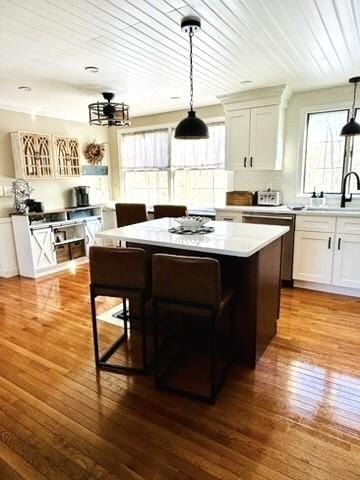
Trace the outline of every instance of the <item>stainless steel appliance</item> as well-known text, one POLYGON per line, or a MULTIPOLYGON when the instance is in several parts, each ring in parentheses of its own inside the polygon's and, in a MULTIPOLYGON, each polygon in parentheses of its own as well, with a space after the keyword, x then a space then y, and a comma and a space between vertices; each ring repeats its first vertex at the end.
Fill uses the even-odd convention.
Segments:
POLYGON ((261 191, 257 192, 257 204, 261 206, 278 206, 282 204, 281 192, 277 191, 267 190, 265 191, 261 191))
POLYGON ((293 271, 293 259, 294 243, 295 221, 295 215, 287 214, 277 214, 257 213, 242 213, 242 221, 245 223, 262 224, 273 225, 288 226, 291 230, 283 236, 282 253, 281 276, 283 286, 293 286, 293 279, 292 275, 293 271))
POLYGON ((89 206, 89 191, 90 187, 88 186, 75 186, 73 192, 74 190, 75 203, 77 207, 85 207, 89 206))

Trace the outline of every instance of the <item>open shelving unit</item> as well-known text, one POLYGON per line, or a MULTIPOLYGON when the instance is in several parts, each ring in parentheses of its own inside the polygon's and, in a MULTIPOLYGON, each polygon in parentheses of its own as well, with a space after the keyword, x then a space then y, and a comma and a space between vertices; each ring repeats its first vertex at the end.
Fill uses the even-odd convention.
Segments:
POLYGON ((96 235, 102 228, 102 206, 89 206, 91 207, 73 208, 44 212, 36 212, 25 215, 12 215, 12 220, 20 274, 26 277, 34 278, 60 270, 68 267, 71 260, 79 263, 87 261, 90 247, 96 243, 96 235))

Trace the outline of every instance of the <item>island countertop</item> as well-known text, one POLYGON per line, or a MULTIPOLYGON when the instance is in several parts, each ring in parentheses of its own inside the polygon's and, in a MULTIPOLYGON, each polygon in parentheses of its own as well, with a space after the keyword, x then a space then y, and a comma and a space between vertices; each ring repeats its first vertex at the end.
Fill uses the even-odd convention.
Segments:
POLYGON ((210 221, 205 225, 214 227, 215 231, 207 234, 182 235, 170 233, 169 228, 178 226, 175 220, 170 218, 162 218, 124 227, 107 230, 97 233, 97 238, 105 240, 125 241, 163 247, 167 247, 208 253, 241 257, 250 257, 262 249, 288 232, 290 228, 282 226, 249 224, 243 223, 235 223, 219 221, 210 221))

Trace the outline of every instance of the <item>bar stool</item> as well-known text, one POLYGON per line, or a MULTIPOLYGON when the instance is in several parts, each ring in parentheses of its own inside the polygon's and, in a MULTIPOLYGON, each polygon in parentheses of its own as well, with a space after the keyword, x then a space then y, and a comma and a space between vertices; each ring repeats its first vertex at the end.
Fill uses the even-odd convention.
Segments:
POLYGON ((235 294, 235 289, 221 287, 221 276, 219 263, 216 259, 159 254, 154 254, 153 259, 153 313, 154 319, 155 385, 159 390, 164 390, 212 404, 215 402, 231 362, 231 357, 233 330, 233 317, 232 300, 235 294), (198 338, 195 337, 195 344, 200 341, 200 347, 205 345, 209 355, 205 356, 209 365, 205 370, 210 379, 210 387, 206 386, 210 395, 196 393, 191 389, 174 386, 174 377, 181 381, 187 376, 181 377, 181 369, 186 363, 194 373, 197 367, 195 363, 188 360, 189 354, 196 352, 193 339, 189 333, 196 325, 198 338), (219 360, 221 334, 224 338, 224 329, 226 316, 228 321, 225 330, 225 347, 221 366, 219 360), (168 361, 169 351, 180 338, 180 354, 172 352, 168 361))
POLYGON ((116 203, 115 206, 117 223, 117 227, 121 227, 147 221, 146 204, 128 203, 116 203))
MULTIPOLYGON (((147 215, 146 206, 145 204, 131 203, 116 203, 115 205, 117 224, 117 228, 122 227, 146 221, 148 220, 147 215)), ((125 308, 129 317, 129 310, 127 305, 123 304, 123 309, 113 314, 114 318, 119 318, 124 320, 125 317, 124 312, 125 308)))
POLYGON ((146 373, 149 367, 147 348, 147 322, 145 314, 145 303, 150 297, 150 279, 145 250, 137 248, 112 248, 93 246, 90 250, 90 288, 91 308, 95 362, 97 368, 120 373, 146 373), (131 315, 131 322, 140 319, 142 367, 138 368, 109 363, 108 361, 116 351, 128 341, 128 319, 126 310, 124 310, 124 333, 101 355, 100 350, 96 310, 96 296, 119 297, 123 299, 124 305, 126 299, 135 301, 139 308, 139 316, 131 315))
POLYGON ((157 219, 167 217, 171 217, 175 218, 179 217, 186 216, 188 215, 187 208, 186 206, 180 205, 154 205, 154 218, 157 219))

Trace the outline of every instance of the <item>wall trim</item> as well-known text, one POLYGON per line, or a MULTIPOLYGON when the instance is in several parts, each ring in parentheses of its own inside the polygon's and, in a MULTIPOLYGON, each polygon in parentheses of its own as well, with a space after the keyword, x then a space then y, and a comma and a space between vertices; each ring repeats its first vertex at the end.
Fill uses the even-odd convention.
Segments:
POLYGON ((14 277, 19 275, 19 270, 17 269, 13 269, 11 270, 0 270, 0 277, 3 278, 9 278, 14 277))
POLYGON ((360 298, 360 289, 350 288, 337 286, 326 284, 296 280, 294 280, 294 287, 313 290, 318 291, 343 295, 355 297, 360 298))

